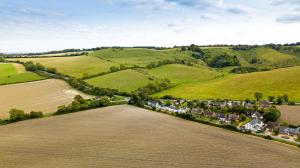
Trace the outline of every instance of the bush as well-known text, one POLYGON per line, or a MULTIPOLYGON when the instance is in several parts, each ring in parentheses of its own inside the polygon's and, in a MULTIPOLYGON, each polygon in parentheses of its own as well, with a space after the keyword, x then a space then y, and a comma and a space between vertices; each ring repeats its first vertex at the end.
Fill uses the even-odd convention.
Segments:
POLYGON ((24 114, 26 113, 22 110, 15 109, 11 109, 9 112, 10 116, 10 120, 11 122, 15 122, 25 120, 29 118, 29 115, 28 114, 24 114))
POLYGON ((269 108, 268 108, 264 111, 263 116, 265 122, 272 121, 270 122, 274 122, 278 120, 278 119, 281 115, 280 111, 277 109, 273 107, 269 108))
POLYGON ((41 118, 43 117, 43 113, 39 111, 40 112, 36 112, 32 111, 32 113, 31 111, 29 115, 30 119, 41 118))

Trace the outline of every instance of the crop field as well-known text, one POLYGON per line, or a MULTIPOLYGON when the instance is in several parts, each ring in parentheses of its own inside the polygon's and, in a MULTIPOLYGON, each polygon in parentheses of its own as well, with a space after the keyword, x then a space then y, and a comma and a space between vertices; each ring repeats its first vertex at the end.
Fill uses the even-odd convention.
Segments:
POLYGON ((223 78, 202 82, 196 82, 178 86, 154 95, 156 96, 171 95, 178 97, 190 99, 237 99, 239 100, 248 98, 253 99, 254 92, 260 92, 264 94, 265 98, 269 96, 277 96, 287 94, 290 96, 290 99, 299 102, 300 100, 300 77, 300 67, 292 67, 290 68, 284 68, 270 71, 266 72, 261 72, 245 74, 237 75, 230 75, 223 78))
POLYGON ((246 135, 177 118, 171 116, 142 109, 131 106, 123 105, 92 110, 71 114, 21 122, 0 127, 1 140, 0 143, 0 157, 1 167, 9 168, 14 167, 30 168, 35 167, 54 167, 58 168, 73 167, 166 167, 242 167, 246 168, 255 167, 273 168, 276 167, 300 167, 300 150, 296 147, 283 144, 252 136, 246 135))
POLYGON ((23 62, 30 61, 32 61, 36 63, 40 63, 46 67, 55 68, 61 73, 67 75, 80 78, 81 77, 82 77, 84 73, 86 73, 90 75, 99 73, 109 71, 109 68, 114 65, 119 65, 114 63, 103 60, 96 57, 86 56, 74 56, 72 57, 60 57, 40 58, 21 58, 9 59, 12 60, 19 60, 23 62))
MULTIPOLYGON (((63 81, 52 79, 44 80, 40 81, 17 84, 10 85, 0 86, 0 118, 6 118, 10 115, 8 113, 11 108, 15 108, 25 110, 25 112, 36 111, 41 111, 46 113, 51 112, 55 112, 58 106, 70 103, 76 95, 81 94, 77 91, 73 89, 63 81)), ((82 95, 88 97, 88 96, 82 95)))
POLYGON ((135 65, 144 66, 152 62, 156 62, 164 60, 173 60, 177 58, 178 59, 193 59, 190 57, 191 53, 192 52, 185 51, 187 52, 181 52, 180 49, 176 49, 156 50, 152 49, 134 48, 131 48, 127 49, 105 49, 90 53, 91 56, 94 56, 100 58, 104 60, 109 61, 120 64, 131 65, 135 65))
POLYGON ((86 82, 92 85, 104 88, 108 88, 120 90, 121 91, 130 92, 135 90, 146 85, 152 81, 148 79, 148 77, 143 74, 133 70, 129 69, 129 70, 120 71, 97 77, 86 80, 86 82))
POLYGON ((20 64, 8 64, 0 63, 0 85, 8 84, 21 83, 26 82, 40 80, 44 78, 42 77, 34 73, 28 72, 26 72, 25 68, 20 64))
POLYGON ((286 122, 290 124, 296 125, 300 125, 300 106, 288 106, 284 105, 282 106, 277 106, 277 107, 281 112, 281 118, 280 116, 279 121, 280 123, 284 123, 286 122))
POLYGON ((166 78, 171 80, 171 82, 179 84, 180 83, 192 82, 199 81, 203 81, 210 80, 216 77, 219 73, 204 66, 198 67, 193 67, 184 65, 174 64, 169 64, 171 65, 160 66, 162 67, 155 68, 149 71, 149 74, 161 79, 166 78))

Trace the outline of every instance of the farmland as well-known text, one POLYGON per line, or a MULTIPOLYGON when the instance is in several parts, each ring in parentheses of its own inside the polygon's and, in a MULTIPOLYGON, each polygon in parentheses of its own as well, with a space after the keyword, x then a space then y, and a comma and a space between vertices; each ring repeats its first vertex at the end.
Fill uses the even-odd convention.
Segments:
POLYGON ((73 89, 68 85, 64 82, 60 80, 51 79, 49 80, 44 80, 40 81, 17 84, 10 85, 0 86, 0 118, 2 119, 8 117, 8 111, 12 108, 17 108, 29 112, 33 110, 36 111, 42 111, 46 113, 51 112, 55 112, 58 106, 66 104, 71 102, 75 95, 82 94, 77 91, 73 89))
POLYGON ((20 64, 6 64, 0 63, 0 85, 7 84, 21 83, 26 82, 39 80, 44 79, 38 75, 34 73, 28 72, 25 71, 24 67, 20 64))
POLYGON ((130 92, 135 90, 146 85, 151 82, 145 75, 136 71, 129 69, 130 70, 126 70, 112 73, 106 75, 93 78, 86 80, 89 84, 100 87, 104 88, 108 88, 115 89, 122 91, 130 92))
POLYGON ((162 67, 155 68, 149 71, 149 74, 154 76, 158 78, 166 78, 171 80, 171 82, 179 84, 180 83, 192 82, 199 81, 204 81, 209 80, 214 78, 218 75, 221 74, 214 70, 210 70, 210 69, 204 66, 198 67, 193 67, 184 65, 174 64, 169 64, 171 65, 160 66, 162 67))
POLYGON ((91 56, 94 56, 110 62, 121 64, 129 65, 129 66, 133 65, 144 66, 152 62, 156 62, 164 60, 186 59, 193 59, 190 57, 191 53, 187 51, 183 52, 179 50, 181 49, 174 49, 156 50, 152 49, 134 48, 130 48, 128 49, 105 49, 97 51, 90 53, 91 56))
POLYGON ((9 59, 12 60, 18 60, 24 62, 28 61, 32 61, 36 63, 40 63, 45 66, 51 68, 56 68, 58 72, 67 75, 80 78, 81 77, 86 73, 90 75, 99 73, 109 71, 110 66, 116 65, 117 64, 100 59, 96 58, 98 57, 82 56, 74 56, 72 57, 60 57, 40 58, 19 58, 9 59))
POLYGON ((277 107, 281 112, 281 118, 280 116, 279 121, 280 123, 284 123, 286 122, 290 124, 296 125, 300 125, 300 106, 277 106, 277 107))
POLYGON ((86 111, 85 112, 34 120, 27 121, 0 127, 1 140, 0 143, 0 161, 2 166, 7 168, 14 167, 19 167, 28 168, 33 166, 38 167, 116 167, 235 167, 262 167, 266 168, 281 167, 299 167, 300 163, 299 159, 300 155, 299 149, 295 147, 282 144, 217 128, 188 121, 130 106, 124 105, 86 111))
POLYGON ((291 100, 300 101, 300 78, 298 78, 300 75, 300 67, 293 67, 291 68, 284 68, 270 71, 266 72, 261 72, 246 74, 225 76, 224 78, 221 78, 204 82, 195 82, 177 86, 166 91, 157 94, 154 96, 172 95, 178 97, 190 99, 244 99, 249 98, 253 99, 253 94, 256 92, 260 92, 264 94, 265 98, 270 95, 274 96, 278 96, 284 94, 290 95, 291 100))

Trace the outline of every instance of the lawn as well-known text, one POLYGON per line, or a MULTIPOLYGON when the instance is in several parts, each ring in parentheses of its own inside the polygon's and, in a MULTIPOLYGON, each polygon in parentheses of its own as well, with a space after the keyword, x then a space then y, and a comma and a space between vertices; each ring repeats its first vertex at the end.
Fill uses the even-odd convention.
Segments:
POLYGON ((36 63, 40 63, 45 66, 51 68, 55 68, 59 71, 57 72, 74 77, 78 77, 78 78, 82 77, 84 73, 86 73, 90 75, 108 71, 111 66, 116 65, 118 66, 119 64, 114 63, 103 60, 96 57, 88 56, 75 56, 71 57, 60 57, 40 58, 21 58, 11 59, 14 60, 19 60, 23 62, 30 61, 32 61, 36 63))
POLYGON ((221 74, 216 71, 204 66, 199 67, 195 67, 178 64, 171 64, 163 66, 149 70, 149 74, 161 79, 166 78, 171 80, 171 82, 178 84, 182 83, 200 81, 204 81, 209 80, 214 78, 218 75, 221 74))
POLYGON ((124 49, 104 49, 90 53, 91 56, 94 56, 100 58, 104 60, 109 61, 120 64, 144 66, 152 62, 156 62, 164 60, 166 60, 183 59, 187 60, 188 59, 193 59, 190 57, 191 53, 192 52, 187 51, 185 52, 181 52, 180 49, 173 49, 157 50, 153 49, 135 48, 126 48, 124 49))
POLYGON ((19 64, 0 64, 0 85, 8 84, 21 83, 26 82, 40 80, 44 78, 32 72, 26 72, 23 66, 19 64))
POLYGON ((199 82, 189 83, 175 87, 157 94, 154 96, 172 95, 178 97, 190 99, 244 99, 249 98, 253 99, 254 92, 259 92, 263 93, 265 98, 268 96, 276 96, 284 94, 288 94, 292 100, 300 102, 300 77, 300 67, 293 67, 291 68, 284 68, 270 71, 266 72, 260 72, 247 74, 233 75, 226 76, 222 78, 212 80, 203 82, 199 82))
POLYGON ((152 81, 148 79, 145 75, 136 71, 129 69, 130 70, 126 70, 108 74, 106 75, 93 78, 86 80, 89 84, 100 87, 105 88, 107 88, 116 89, 120 91, 130 92, 135 90, 146 85, 152 81))

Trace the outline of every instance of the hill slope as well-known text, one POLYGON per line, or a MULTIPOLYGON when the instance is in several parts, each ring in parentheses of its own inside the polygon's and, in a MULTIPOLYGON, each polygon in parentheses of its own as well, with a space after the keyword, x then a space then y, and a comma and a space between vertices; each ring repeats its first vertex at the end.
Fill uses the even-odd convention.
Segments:
POLYGON ((38 168, 51 167, 61 168, 70 167, 77 168, 88 167, 159 167, 189 167, 193 168, 204 167, 245 167, 243 168, 258 167, 270 168, 279 167, 300 167, 300 150, 295 147, 270 141, 264 139, 237 133, 222 129, 188 121, 130 106, 114 106, 105 108, 86 111, 84 112, 27 121, 0 127, 1 140, 0 143, 0 158, 1 166, 6 168, 19 167, 25 168, 40 167, 38 168))
POLYGON ((246 74, 237 75, 233 75, 215 80, 208 81, 204 82, 200 82, 190 83, 185 85, 181 85, 171 89, 155 95, 156 96, 171 95, 184 98, 193 99, 244 99, 249 98, 253 99, 254 92, 260 92, 267 96, 276 96, 284 94, 288 94, 292 100, 300 101, 300 67, 293 67, 291 68, 284 68, 270 71, 266 72, 261 72, 246 74))

